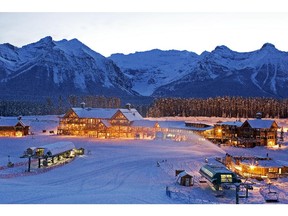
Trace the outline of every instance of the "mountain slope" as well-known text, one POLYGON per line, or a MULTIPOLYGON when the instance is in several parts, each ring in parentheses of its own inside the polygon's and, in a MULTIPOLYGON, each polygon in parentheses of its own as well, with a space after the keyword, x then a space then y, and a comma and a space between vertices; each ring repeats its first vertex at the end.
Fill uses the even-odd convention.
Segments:
POLYGON ((116 63, 127 76, 131 78, 133 85, 132 89, 140 94, 146 96, 150 96, 158 88, 162 86, 170 83, 190 73, 190 72, 198 58, 197 54, 186 51, 180 51, 174 50, 164 51, 156 49, 151 51, 141 52, 137 52, 134 54, 125 55, 123 54, 114 54, 109 57, 111 59, 116 63))
POLYGON ((110 57, 120 68, 125 73, 130 76, 133 83, 133 89, 140 94, 169 97, 207 97, 227 95, 230 96, 256 96, 275 97, 280 98, 288 96, 288 53, 277 50, 274 45, 267 43, 258 50, 251 52, 236 52, 231 50, 225 46, 218 46, 211 52, 206 51, 199 55, 185 51, 165 51, 155 50, 127 55, 119 54, 110 57), (141 90, 146 87, 146 91, 141 90))
POLYGON ((51 37, 46 37, 37 42, 18 48, 8 44, 4 44, 0 45, 0 87, 1 95, 8 95, 14 97, 21 97, 22 94, 29 97, 40 96, 52 96, 62 94, 66 95, 73 94, 94 94, 110 96, 126 96, 135 94, 131 89, 131 82, 112 61, 97 53, 76 39, 70 40, 53 41, 51 37))
POLYGON ((211 52, 204 51, 200 56, 192 52, 175 50, 163 51, 158 49, 126 55, 122 54, 114 54, 107 58, 94 51, 76 39, 70 40, 53 41, 52 37, 46 37, 34 43, 19 48, 7 43, 0 45, 0 94, 1 98, 21 99, 26 98, 31 99, 75 94, 80 96, 89 94, 122 97, 140 101, 145 99, 138 96, 167 97, 203 97, 226 96, 249 96, 284 98, 288 96, 288 53, 279 50, 272 44, 266 43, 258 50, 250 52, 236 52, 225 46, 218 46, 211 52))

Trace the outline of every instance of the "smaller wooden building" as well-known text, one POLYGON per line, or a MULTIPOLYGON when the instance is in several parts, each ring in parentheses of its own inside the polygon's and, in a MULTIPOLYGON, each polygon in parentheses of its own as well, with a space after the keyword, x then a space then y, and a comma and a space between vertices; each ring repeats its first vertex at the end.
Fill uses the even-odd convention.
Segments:
POLYGON ((226 154, 224 161, 225 165, 231 170, 244 177, 265 178, 277 178, 280 176, 286 176, 288 173, 288 166, 287 162, 282 161, 274 160, 271 158, 267 157, 245 156, 233 156, 229 154, 226 154))
POLYGON ((180 172, 177 176, 177 181, 180 185, 190 187, 188 186, 193 186, 194 182, 193 177, 193 175, 188 172, 184 170, 185 171, 180 172))
POLYGON ((20 137, 25 136, 29 134, 30 126, 26 125, 21 119, 22 118, 11 118, 1 117, 0 120, 0 137, 3 136, 11 137, 10 136, 16 137, 20 137))

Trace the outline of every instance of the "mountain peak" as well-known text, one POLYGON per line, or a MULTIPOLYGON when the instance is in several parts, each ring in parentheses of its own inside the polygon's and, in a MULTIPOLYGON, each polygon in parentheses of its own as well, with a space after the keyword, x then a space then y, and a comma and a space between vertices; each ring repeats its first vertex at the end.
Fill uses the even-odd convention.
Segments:
POLYGON ((222 46, 218 46, 210 53, 216 54, 222 56, 230 56, 233 51, 226 46, 224 45, 220 45, 222 46))
POLYGON ((39 42, 47 43, 51 43, 53 40, 51 36, 47 36, 41 39, 40 40, 39 42))
POLYGON ((220 46, 216 46, 216 48, 211 52, 229 53, 232 51, 232 50, 227 47, 228 46, 222 45, 220 46))
POLYGON ((221 46, 216 46, 215 50, 229 50, 230 52, 230 49, 228 47, 224 45, 219 45, 221 46))
POLYGON ((270 43, 266 43, 262 45, 264 46, 261 47, 261 50, 269 50, 273 51, 277 50, 275 46, 276 45, 274 45, 270 43))

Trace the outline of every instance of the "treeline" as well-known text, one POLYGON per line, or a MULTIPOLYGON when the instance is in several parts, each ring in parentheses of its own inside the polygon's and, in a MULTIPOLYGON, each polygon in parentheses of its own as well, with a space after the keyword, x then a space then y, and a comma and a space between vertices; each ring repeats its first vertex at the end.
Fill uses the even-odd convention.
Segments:
POLYGON ((115 97, 95 96, 87 95, 89 96, 79 96, 71 95, 66 97, 64 96, 60 96, 56 98, 52 98, 48 97, 43 101, 34 102, 32 101, 16 101, 0 100, 0 116, 12 116, 43 115, 58 115, 63 114, 71 107, 80 107, 81 102, 85 102, 86 107, 96 108, 94 107, 109 108, 119 108, 121 105, 121 100, 115 97))
POLYGON ((190 116, 226 117, 247 118, 254 118, 257 112, 262 112, 262 118, 288 118, 288 99, 261 98, 253 97, 249 98, 239 97, 216 97, 214 98, 206 98, 208 99, 194 98, 187 99, 179 98, 160 98, 155 100, 151 106, 148 111, 147 116, 152 117, 177 116, 189 117, 190 116))

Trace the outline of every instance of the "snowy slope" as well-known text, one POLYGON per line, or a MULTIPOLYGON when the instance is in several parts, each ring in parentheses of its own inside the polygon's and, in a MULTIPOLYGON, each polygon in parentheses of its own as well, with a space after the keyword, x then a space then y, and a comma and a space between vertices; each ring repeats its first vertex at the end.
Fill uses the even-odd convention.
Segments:
MULTIPOLYGON (((215 158, 225 155, 226 151, 240 152, 249 151, 249 155, 264 155, 268 152, 271 157, 286 161, 288 149, 287 143, 280 149, 268 149, 264 147, 259 147, 252 149, 243 149, 227 147, 221 148, 196 136, 191 142, 177 142, 170 140, 100 140, 92 138, 50 135, 49 133, 43 133, 41 129, 54 130, 57 125, 57 116, 45 116, 27 117, 23 116, 23 121, 30 121, 35 135, 21 138, 0 138, 0 204, 7 204, 121 204, 186 204, 190 203, 197 204, 211 204, 218 203, 235 204, 235 189, 225 190, 223 197, 219 197, 217 192, 213 191, 208 184, 199 183, 200 174, 198 172, 200 167, 205 164, 205 158, 209 159, 209 163, 215 163, 215 158), (65 165, 37 174, 37 162, 32 162, 32 170, 35 175, 14 177, 20 172, 25 173, 28 164, 8 169, 2 169, 6 166, 9 154, 11 162, 18 163, 27 163, 27 159, 19 158, 25 149, 32 146, 41 146, 60 141, 72 141, 77 148, 84 147, 85 155, 79 157, 65 165), (175 169, 185 169, 195 176, 195 185, 188 188, 176 184, 175 169), (167 185, 171 191, 171 197, 167 196, 165 190, 167 185), (8 175, 11 178, 2 178, 8 175), (159 161, 160 167, 156 166, 159 161)), ((240 203, 255 204, 266 203, 258 190, 267 182, 255 182, 253 191, 249 191, 249 199, 240 199, 240 203)), ((274 187, 279 191, 280 204, 288 204, 288 181, 286 177, 273 182, 274 187)))

